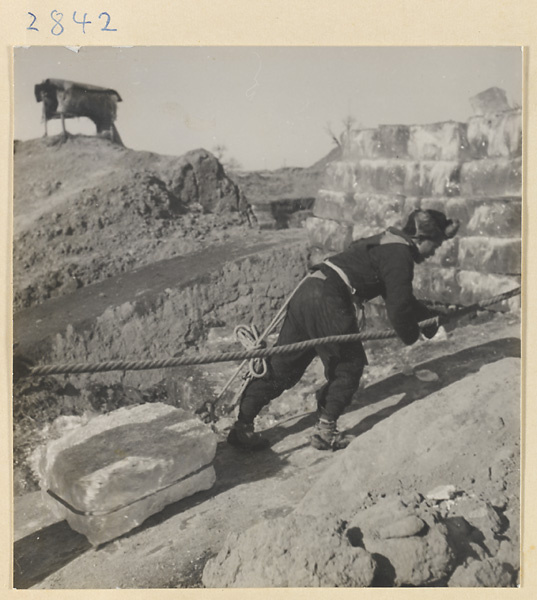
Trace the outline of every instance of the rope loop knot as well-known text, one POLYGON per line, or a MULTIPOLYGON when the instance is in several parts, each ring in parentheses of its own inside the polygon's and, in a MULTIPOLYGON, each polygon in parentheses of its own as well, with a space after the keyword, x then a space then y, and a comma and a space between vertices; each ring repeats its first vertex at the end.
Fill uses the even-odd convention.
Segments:
MULTIPOLYGON (((248 350, 261 349, 266 347, 266 343, 261 337, 255 325, 246 325, 242 324, 235 327, 234 332, 235 337, 242 346, 248 350)), ((251 358, 248 362, 248 371, 245 377, 257 378, 261 378, 265 376, 268 370, 266 358, 251 358)))

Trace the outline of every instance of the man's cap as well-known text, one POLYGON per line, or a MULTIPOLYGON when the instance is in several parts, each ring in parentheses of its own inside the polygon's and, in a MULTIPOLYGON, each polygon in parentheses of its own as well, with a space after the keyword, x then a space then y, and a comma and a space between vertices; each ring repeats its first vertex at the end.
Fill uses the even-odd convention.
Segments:
POLYGON ((448 219, 446 215, 439 211, 431 209, 423 210, 419 209, 414 211, 409 215, 404 231, 412 237, 418 237, 424 239, 430 239, 436 241, 443 241, 454 237, 460 226, 460 221, 457 219, 448 219))

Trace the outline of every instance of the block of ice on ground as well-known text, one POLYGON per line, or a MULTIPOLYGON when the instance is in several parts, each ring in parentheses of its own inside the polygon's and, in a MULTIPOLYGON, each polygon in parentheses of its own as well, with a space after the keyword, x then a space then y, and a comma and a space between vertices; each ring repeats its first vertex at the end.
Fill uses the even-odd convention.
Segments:
POLYGON ((41 488, 48 503, 59 517, 65 518, 73 529, 85 535, 92 544, 100 544, 126 533, 169 504, 213 486, 216 476, 212 464, 216 449, 216 436, 209 427, 188 412, 160 403, 149 403, 142 405, 127 407, 96 417, 83 426, 73 429, 41 450, 38 466, 41 488))

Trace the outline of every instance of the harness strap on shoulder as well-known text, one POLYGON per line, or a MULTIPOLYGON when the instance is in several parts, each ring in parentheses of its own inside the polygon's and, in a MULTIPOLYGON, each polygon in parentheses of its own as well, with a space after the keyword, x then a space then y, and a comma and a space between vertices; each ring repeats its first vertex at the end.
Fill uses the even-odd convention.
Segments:
POLYGON ((412 242, 396 232, 390 228, 384 232, 380 238, 379 245, 391 244, 395 243, 408 246, 412 246, 412 242))
POLYGON ((339 267, 331 262, 327 259, 323 262, 325 264, 336 272, 346 285, 353 296, 356 294, 356 289, 352 286, 348 277, 346 273, 339 267))

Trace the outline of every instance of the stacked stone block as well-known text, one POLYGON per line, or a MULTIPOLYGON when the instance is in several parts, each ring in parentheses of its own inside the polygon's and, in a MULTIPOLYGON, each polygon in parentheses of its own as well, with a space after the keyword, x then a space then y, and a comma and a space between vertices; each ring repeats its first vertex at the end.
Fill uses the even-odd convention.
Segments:
MULTIPOLYGON (((416 267, 415 288, 417 297, 443 303, 460 305, 475 303, 520 285, 521 261, 522 118, 520 109, 473 115, 467 123, 450 122, 408 126, 388 126, 351 132, 347 137, 342 160, 328 164, 322 189, 318 192, 312 217, 306 223, 314 261, 341 251, 353 240, 371 235, 391 226, 401 227, 411 211, 417 208, 442 210, 450 217, 460 219, 461 227, 456 238, 444 244, 434 258, 416 267)), ((516 297, 496 308, 515 310, 520 306, 516 297)))

